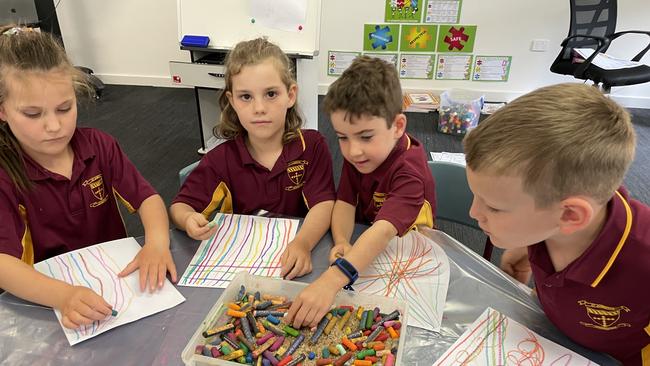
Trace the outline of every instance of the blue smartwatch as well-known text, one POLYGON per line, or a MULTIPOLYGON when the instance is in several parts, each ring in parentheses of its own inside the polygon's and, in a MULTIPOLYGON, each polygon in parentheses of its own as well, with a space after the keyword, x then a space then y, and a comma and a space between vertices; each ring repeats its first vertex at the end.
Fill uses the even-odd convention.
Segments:
POLYGON ((349 280, 348 284, 344 286, 344 289, 353 290, 351 286, 357 280, 359 275, 356 269, 350 262, 343 258, 339 257, 333 262, 331 266, 337 266, 338 268, 349 280))

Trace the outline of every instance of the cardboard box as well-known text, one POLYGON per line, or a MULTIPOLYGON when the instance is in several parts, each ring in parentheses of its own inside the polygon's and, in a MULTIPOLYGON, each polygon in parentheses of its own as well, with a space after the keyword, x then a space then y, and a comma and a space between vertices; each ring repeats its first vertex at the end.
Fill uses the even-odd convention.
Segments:
MULTIPOLYGON (((238 363, 194 354, 196 345, 203 343, 202 332, 214 326, 215 321, 221 317, 225 310, 225 304, 235 300, 239 292, 241 285, 245 286, 247 292, 259 291, 263 294, 282 295, 292 300, 309 284, 303 283, 250 275, 246 272, 239 272, 217 301, 189 341, 182 353, 182 359, 185 365, 198 366, 210 366, 214 365, 229 366, 242 365, 238 363)), ((390 313, 396 309, 400 311, 401 315, 402 328, 401 332, 405 332, 408 313, 408 304, 402 300, 341 290, 336 296, 334 306, 343 305, 362 306, 367 309, 378 307, 385 313, 390 313)), ((402 334, 399 340, 395 364, 400 366, 406 336, 402 334)))

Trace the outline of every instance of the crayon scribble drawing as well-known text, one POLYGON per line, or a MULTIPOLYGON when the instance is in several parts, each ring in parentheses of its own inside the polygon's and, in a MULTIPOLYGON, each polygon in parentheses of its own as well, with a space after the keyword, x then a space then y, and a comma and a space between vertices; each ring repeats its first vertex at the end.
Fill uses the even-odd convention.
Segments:
POLYGON ((481 366, 485 365, 494 366, 499 365, 556 366, 597 365, 586 358, 576 353, 542 337, 520 324, 493 309, 488 307, 483 313, 436 362, 433 366, 470 365, 481 366))
MULTIPOLYGON (((71 346, 111 329, 173 307, 186 300, 167 279, 163 288, 152 294, 147 292, 141 293, 139 289, 139 272, 137 271, 124 278, 118 278, 117 274, 134 258, 141 248, 134 238, 125 238, 95 245, 60 255, 35 264, 35 269, 46 275, 76 286, 84 286, 92 289, 106 300, 118 312, 117 316, 108 316, 105 320, 96 321, 91 324, 74 329, 62 328, 71 346)), ((55 310, 56 317, 61 321, 61 311, 55 310)))
POLYGON ((218 213, 215 218, 218 228, 215 234, 209 239, 202 242, 178 284, 183 286, 225 288, 239 271, 247 271, 252 274, 270 277, 279 277, 281 270, 280 258, 288 243, 294 238, 298 226, 299 220, 231 214, 222 214, 218 213))
POLYGON ((356 291, 389 297, 395 297, 405 300, 409 303, 408 325, 435 331, 440 329, 449 281, 449 263, 446 254, 436 243, 416 231, 411 231, 401 238, 397 237, 390 242, 386 250, 376 258, 369 268, 362 272, 354 287, 356 291))

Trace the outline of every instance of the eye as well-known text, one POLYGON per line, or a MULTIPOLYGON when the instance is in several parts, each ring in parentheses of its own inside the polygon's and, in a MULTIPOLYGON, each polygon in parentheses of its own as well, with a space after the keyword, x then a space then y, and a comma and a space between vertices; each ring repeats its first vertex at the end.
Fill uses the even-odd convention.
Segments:
POLYGON ((66 113, 70 111, 71 109, 71 107, 62 107, 64 108, 59 108, 58 111, 62 113, 66 113))
POLYGON ((486 206, 487 210, 491 212, 496 213, 501 212, 501 210, 495 208, 490 206, 486 206))
POLYGON ((337 139, 340 141, 347 140, 347 137, 345 136, 337 136, 337 139))
POLYGON ((370 141, 372 139, 373 135, 366 135, 368 136, 362 135, 361 138, 364 141, 370 141))
POLYGON ((40 117, 41 113, 39 112, 23 112, 23 115, 27 117, 32 119, 36 119, 40 117))
POLYGON ((267 92, 267 97, 271 98, 275 98, 278 94, 277 91, 273 90, 267 92))
POLYGON ((239 94, 239 99, 243 101, 250 101, 252 97, 251 96, 250 94, 241 94, 240 96, 239 94))

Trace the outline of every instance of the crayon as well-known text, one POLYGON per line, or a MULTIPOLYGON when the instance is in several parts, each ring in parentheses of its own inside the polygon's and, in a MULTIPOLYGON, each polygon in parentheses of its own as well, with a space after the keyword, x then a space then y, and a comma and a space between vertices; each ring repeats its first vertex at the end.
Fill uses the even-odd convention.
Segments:
POLYGON ((202 334, 204 338, 208 338, 215 335, 227 332, 228 331, 234 329, 234 324, 230 323, 223 326, 217 327, 204 331, 202 334))
POLYGON ((111 316, 116 317, 118 315, 118 311, 114 309, 112 309, 111 314, 111 316))

